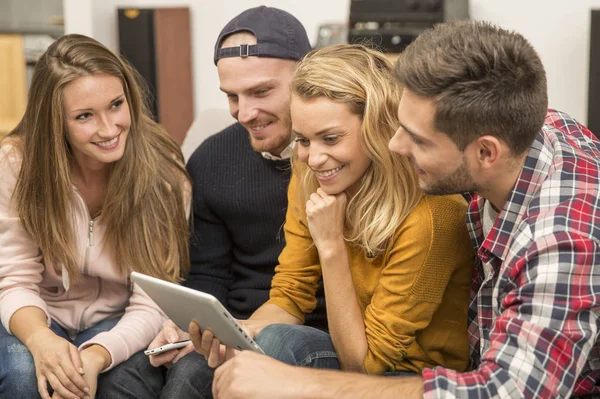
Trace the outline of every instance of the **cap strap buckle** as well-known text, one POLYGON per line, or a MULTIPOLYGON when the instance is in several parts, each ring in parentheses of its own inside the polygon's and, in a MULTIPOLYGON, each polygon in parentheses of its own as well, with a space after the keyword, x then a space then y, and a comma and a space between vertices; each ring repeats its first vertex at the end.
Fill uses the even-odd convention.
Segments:
POLYGON ((246 44, 243 44, 239 46, 240 48, 240 57, 245 58, 249 56, 249 51, 248 47, 250 47, 246 44))

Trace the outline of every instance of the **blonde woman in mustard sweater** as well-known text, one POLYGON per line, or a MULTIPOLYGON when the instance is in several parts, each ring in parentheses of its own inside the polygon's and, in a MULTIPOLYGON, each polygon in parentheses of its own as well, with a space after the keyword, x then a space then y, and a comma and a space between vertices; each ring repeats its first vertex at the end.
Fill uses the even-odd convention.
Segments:
MULTIPOLYGON (((423 368, 439 365, 461 370, 467 367, 468 350, 466 322, 473 255, 465 224, 466 202, 459 196, 426 196, 421 193, 415 171, 408 160, 390 152, 387 145, 398 126, 399 89, 393 81, 391 63, 380 53, 360 45, 340 45, 313 51, 300 62, 292 82, 291 116, 296 146, 285 227, 286 246, 280 257, 268 302, 243 323, 268 355, 293 364, 379 374, 387 372, 420 372, 423 368), (330 335, 302 325, 306 314, 316 307, 315 293, 322 278, 324 284, 330 335)), ((217 367, 226 356, 208 331, 202 336, 192 328, 196 349, 207 356, 210 364, 217 367)))

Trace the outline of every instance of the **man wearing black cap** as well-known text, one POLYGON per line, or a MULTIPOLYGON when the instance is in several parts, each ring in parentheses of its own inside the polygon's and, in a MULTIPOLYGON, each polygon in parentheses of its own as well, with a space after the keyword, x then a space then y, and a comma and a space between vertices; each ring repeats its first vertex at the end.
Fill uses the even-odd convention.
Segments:
MULTIPOLYGON (((291 172, 289 160, 292 150, 290 111, 290 83, 297 61, 311 50, 306 31, 298 20, 287 12, 274 8, 262 6, 247 10, 230 21, 221 32, 215 46, 214 61, 217 66, 221 89, 227 96, 231 115, 239 121, 204 141, 190 158, 187 168, 193 180, 194 216, 190 247, 191 271, 183 285, 215 295, 237 319, 246 319, 268 299, 270 286, 279 254, 285 245, 282 227, 287 207, 287 189, 291 172)), ((213 372, 202 355, 194 352, 191 344, 180 350, 175 350, 151 357, 150 361, 155 366, 170 364, 161 397, 210 397, 213 372)), ((171 322, 167 321, 162 331, 149 346, 153 348, 188 337, 171 322)), ((326 325, 324 297, 321 289, 318 308, 306 323, 323 329, 326 325)))

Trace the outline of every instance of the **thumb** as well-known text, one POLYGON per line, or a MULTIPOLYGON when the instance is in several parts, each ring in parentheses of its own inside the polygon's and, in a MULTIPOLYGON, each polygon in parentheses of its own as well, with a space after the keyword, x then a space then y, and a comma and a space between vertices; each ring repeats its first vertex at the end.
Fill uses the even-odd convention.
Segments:
POLYGON ((180 340, 180 337, 177 331, 173 329, 174 330, 169 331, 169 342, 172 343, 176 342, 180 340))
POLYGON ((179 339, 179 335, 176 328, 172 325, 165 325, 164 330, 164 335, 168 343, 172 343, 178 341, 179 339))

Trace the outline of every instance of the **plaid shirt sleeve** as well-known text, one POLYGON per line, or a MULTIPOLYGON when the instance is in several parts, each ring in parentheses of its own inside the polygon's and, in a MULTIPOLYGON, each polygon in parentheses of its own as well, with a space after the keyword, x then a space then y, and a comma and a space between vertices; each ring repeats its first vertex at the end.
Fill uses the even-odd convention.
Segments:
POLYGON ((487 398, 491 397, 510 398, 544 398, 567 397, 577 391, 578 378, 583 370, 598 333, 598 308, 600 297, 600 269, 593 267, 600 263, 600 250, 598 241, 589 236, 565 231, 555 232, 535 240, 524 252, 509 259, 509 275, 504 274, 505 281, 499 284, 506 289, 494 296, 494 308, 499 310, 492 325, 480 325, 481 333, 489 336, 481 350, 481 360, 477 370, 461 373, 440 367, 425 370, 423 374, 425 398, 487 398))

